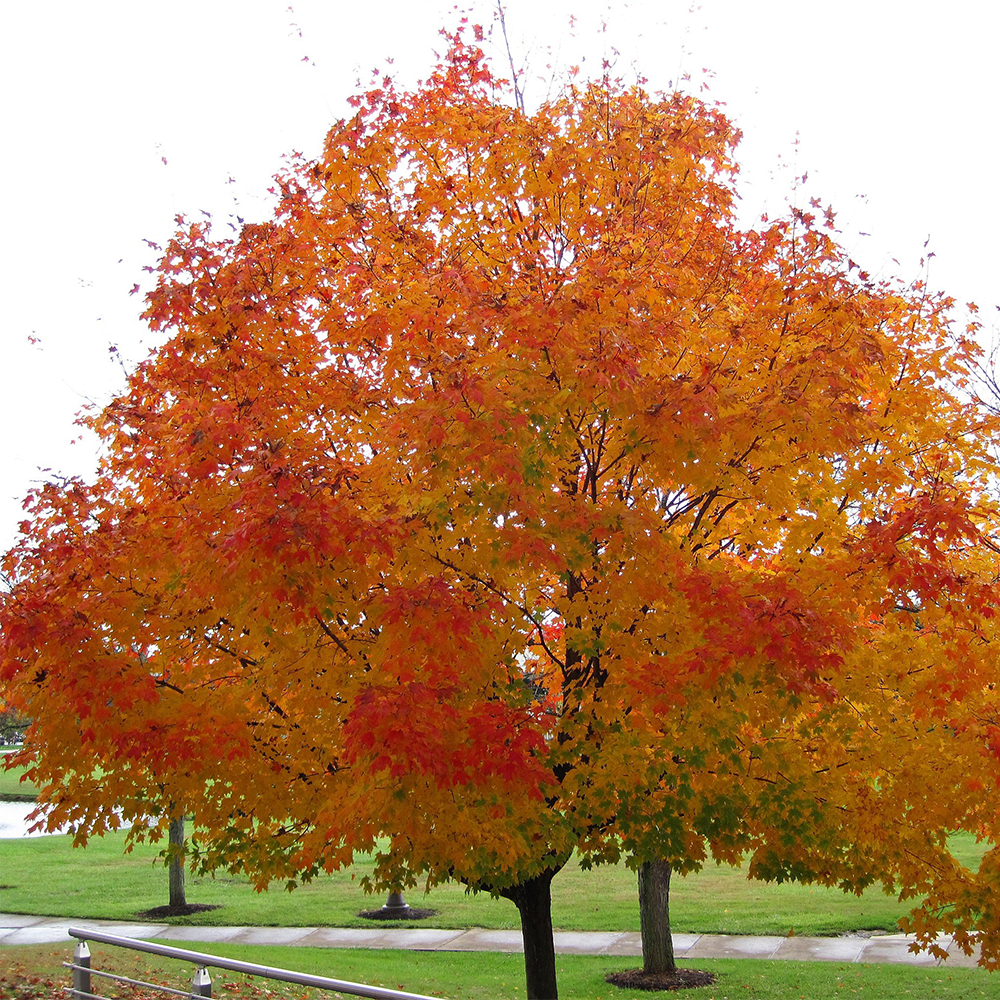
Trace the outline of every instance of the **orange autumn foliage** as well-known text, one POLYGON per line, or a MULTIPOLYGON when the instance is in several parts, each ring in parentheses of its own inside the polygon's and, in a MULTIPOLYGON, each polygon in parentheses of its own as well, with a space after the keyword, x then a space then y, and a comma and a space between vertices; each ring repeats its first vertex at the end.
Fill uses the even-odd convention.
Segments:
POLYGON ((750 852, 753 873, 861 887, 877 881, 913 897, 920 934, 981 932, 985 964, 1000 960, 1000 718, 993 610, 998 602, 988 418, 950 392, 975 364, 975 345, 952 328, 947 299, 859 275, 827 223, 804 212, 747 232, 733 222, 736 130, 720 111, 684 94, 658 96, 610 82, 574 85, 529 115, 516 108, 475 45, 453 35, 447 59, 420 88, 402 91, 387 79, 356 99, 356 116, 331 128, 322 156, 280 176, 275 216, 228 241, 186 222, 166 248, 144 316, 165 342, 94 422, 107 454, 96 482, 45 486, 31 499, 22 539, 6 557, 0 671, 5 696, 34 720, 26 752, 54 824, 77 823, 79 840, 176 802, 194 821, 200 863, 244 869, 259 881, 308 878, 376 848, 378 887, 455 878, 498 892, 555 872, 574 848, 592 859, 665 859, 680 870, 750 852), (974 830, 992 845, 978 873, 963 869, 946 850, 951 830, 974 830))

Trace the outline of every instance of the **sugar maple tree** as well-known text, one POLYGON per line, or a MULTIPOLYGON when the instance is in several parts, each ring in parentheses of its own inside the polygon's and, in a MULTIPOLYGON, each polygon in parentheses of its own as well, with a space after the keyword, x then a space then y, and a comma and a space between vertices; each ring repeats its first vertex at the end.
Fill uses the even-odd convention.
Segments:
POLYGON ((1000 959, 1000 851, 991 846, 977 873, 950 856, 945 835, 962 828, 996 843, 1000 746, 992 608, 998 600, 983 416, 941 388, 963 380, 976 352, 949 323, 946 299, 868 280, 835 243, 831 222, 804 212, 747 232, 732 221, 735 129, 719 111, 683 94, 657 96, 610 81, 569 85, 558 98, 526 114, 460 32, 429 80, 405 92, 386 79, 355 99, 356 115, 332 127, 322 155, 281 175, 274 218, 217 241, 204 224, 186 224, 165 249, 145 316, 166 341, 93 423, 107 450, 98 480, 48 485, 30 499, 21 542, 7 555, 0 668, 6 696, 34 720, 25 752, 52 824, 75 823, 78 841, 130 820, 160 817, 160 827, 134 826, 132 838, 162 835, 170 808, 193 818, 198 862, 246 871, 258 882, 307 879, 376 850, 375 888, 453 879, 512 898, 523 921, 529 998, 556 996, 548 885, 575 848, 595 862, 626 856, 683 870, 750 852, 752 874, 861 888, 875 881, 916 900, 912 924, 927 944, 938 930, 981 937, 984 964, 1000 959))

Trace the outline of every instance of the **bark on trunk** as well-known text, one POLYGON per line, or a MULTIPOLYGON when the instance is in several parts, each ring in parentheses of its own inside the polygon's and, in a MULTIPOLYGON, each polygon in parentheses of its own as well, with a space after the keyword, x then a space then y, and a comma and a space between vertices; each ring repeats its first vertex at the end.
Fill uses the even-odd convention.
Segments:
POLYGON ((638 877, 641 935, 643 958, 643 970, 648 973, 671 973, 676 970, 669 916, 669 889, 671 869, 666 861, 644 862, 639 868, 638 877))
POLYGON ((186 906, 185 880, 184 865, 182 852, 185 839, 184 830, 184 816, 171 818, 168 838, 170 846, 177 849, 171 852, 168 863, 169 881, 169 904, 171 908, 178 908, 186 906))
POLYGON ((524 949, 527 1000, 558 1000, 554 947, 551 914, 550 886, 556 870, 549 870, 516 886, 501 890, 501 894, 514 902, 519 911, 524 949))

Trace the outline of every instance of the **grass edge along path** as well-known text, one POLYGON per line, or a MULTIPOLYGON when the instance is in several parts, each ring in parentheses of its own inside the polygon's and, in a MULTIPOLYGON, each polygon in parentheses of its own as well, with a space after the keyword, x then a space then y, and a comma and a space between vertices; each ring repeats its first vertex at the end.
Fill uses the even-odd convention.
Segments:
MULTIPOLYGON (((161 845, 141 845, 131 854, 123 855, 124 833, 93 839, 85 849, 74 849, 68 836, 0 840, 0 866, 6 874, 0 880, 0 912, 97 919, 135 920, 138 913, 167 903, 167 873, 156 857, 161 845)), ((896 922, 910 907, 872 887, 860 898, 834 889, 790 883, 781 885, 748 881, 744 870, 709 864, 702 872, 673 880, 671 892, 672 927, 676 933, 705 933, 828 936, 857 931, 896 932, 896 922)), ((357 916, 359 911, 379 906, 385 898, 363 895, 358 882, 372 867, 370 858, 359 858, 352 869, 318 879, 289 893, 277 884, 267 893, 257 894, 246 880, 221 873, 216 879, 187 876, 188 902, 220 905, 219 909, 164 921, 192 926, 312 926, 371 927, 373 923, 357 916)), ((557 930, 638 931, 639 922, 635 873, 623 866, 601 866, 585 872, 574 859, 553 881, 553 920, 557 930)), ((438 911, 420 926, 449 929, 472 927, 518 929, 517 909, 507 900, 471 895, 460 884, 444 884, 425 895, 419 888, 406 893, 409 904, 438 911)), ((957 845, 964 862, 975 867, 982 849, 968 836, 957 845)))
MULTIPOLYGON (((1000 983, 979 969, 728 959, 700 959, 680 964, 713 972, 718 978, 716 984, 676 994, 687 1000, 831 1000, 857 996, 867 1000, 897 1000, 904 997, 956 1000, 996 1000, 1000 983)), ((524 996, 523 957, 519 954, 389 951, 358 949, 328 949, 188 943, 195 950, 281 968, 459 1000, 506 1000, 524 996)), ((18 1000, 50 1000, 70 979, 60 963, 71 958, 73 945, 26 945, 5 947, 0 973, 0 995, 18 1000)), ((573 956, 557 956, 560 995, 568 1000, 648 1000, 652 994, 614 988, 604 981, 608 973, 630 967, 632 960, 618 956, 573 956)), ((188 987, 194 969, 183 963, 91 945, 94 966, 183 989, 188 987)), ((251 980, 213 970, 217 995, 289 1000, 321 1000, 335 996, 257 979, 251 980)))

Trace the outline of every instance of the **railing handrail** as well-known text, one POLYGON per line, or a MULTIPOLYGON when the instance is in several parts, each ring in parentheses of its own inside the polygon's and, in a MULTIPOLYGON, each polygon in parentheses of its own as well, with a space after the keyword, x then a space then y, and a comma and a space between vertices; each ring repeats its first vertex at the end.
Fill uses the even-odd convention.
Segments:
POLYGON ((189 950, 111 934, 95 930, 69 927, 67 932, 72 937, 189 962, 202 967, 210 967, 306 986, 345 993, 375 1000, 441 1000, 423 995, 291 971, 189 950))

